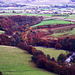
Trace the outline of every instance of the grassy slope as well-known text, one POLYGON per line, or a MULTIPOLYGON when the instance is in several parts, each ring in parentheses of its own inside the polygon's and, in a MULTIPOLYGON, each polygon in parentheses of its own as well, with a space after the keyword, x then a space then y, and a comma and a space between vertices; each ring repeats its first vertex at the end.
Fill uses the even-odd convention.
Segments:
POLYGON ((75 27, 74 29, 69 31, 65 31, 61 33, 62 32, 58 33, 53 33, 52 35, 48 35, 50 36, 61 37, 61 35, 62 35, 66 36, 63 34, 67 34, 67 36, 71 35, 75 35, 75 27))
POLYGON ((58 55, 62 53, 66 55, 67 52, 68 54, 68 51, 62 50, 58 50, 51 48, 38 47, 34 47, 37 49, 43 51, 46 55, 49 54, 51 58, 54 57, 56 61, 57 59, 57 57, 60 56, 58 55))
POLYGON ((0 71, 4 72, 3 73, 3 75, 55 75, 55 74, 48 72, 47 71, 36 68, 33 62, 29 62, 31 61, 31 55, 29 54, 25 51, 15 47, 4 46, 0 45, 0 71))
POLYGON ((54 20, 43 21, 40 23, 33 26, 32 27, 43 25, 47 25, 54 24, 69 24, 74 22, 70 22, 62 20, 58 20, 54 19, 54 20))

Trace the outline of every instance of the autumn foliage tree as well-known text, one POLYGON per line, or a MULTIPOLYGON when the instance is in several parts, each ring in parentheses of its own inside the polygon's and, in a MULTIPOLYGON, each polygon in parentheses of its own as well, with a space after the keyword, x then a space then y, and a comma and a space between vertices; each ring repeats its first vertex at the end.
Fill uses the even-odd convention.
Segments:
POLYGON ((40 58, 40 60, 39 58, 36 64, 37 67, 45 69, 46 68, 45 65, 47 61, 48 63, 48 60, 44 58, 40 58))

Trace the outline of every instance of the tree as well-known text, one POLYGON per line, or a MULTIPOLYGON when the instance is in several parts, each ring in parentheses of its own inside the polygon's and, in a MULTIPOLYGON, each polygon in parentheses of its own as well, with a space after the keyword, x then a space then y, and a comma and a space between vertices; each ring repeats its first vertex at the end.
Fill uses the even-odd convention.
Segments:
POLYGON ((0 70, 0 75, 3 75, 1 71, 0 70))
POLYGON ((47 59, 45 55, 38 55, 35 60, 35 62, 36 64, 38 60, 42 58, 43 58, 47 59))
POLYGON ((61 49, 62 47, 63 46, 59 43, 56 43, 55 48, 57 49, 61 49))
POLYGON ((38 50, 34 52, 33 55, 36 56, 40 55, 44 55, 44 53, 40 50, 38 50))
POLYGON ((45 69, 46 68, 45 65, 47 61, 48 63, 48 60, 44 58, 40 58, 37 62, 36 65, 37 67, 45 69))
POLYGON ((60 54, 58 57, 57 61, 59 62, 61 59, 62 64, 67 58, 64 54, 60 54))
POLYGON ((50 56, 51 55, 47 54, 47 59, 50 60, 50 56))

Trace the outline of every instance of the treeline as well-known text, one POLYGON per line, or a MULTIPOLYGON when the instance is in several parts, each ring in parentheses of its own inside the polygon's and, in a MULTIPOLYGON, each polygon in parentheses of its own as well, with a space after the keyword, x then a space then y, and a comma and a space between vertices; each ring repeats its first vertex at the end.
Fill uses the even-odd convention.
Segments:
POLYGON ((30 26, 40 23, 43 19, 43 17, 42 16, 38 17, 32 16, 22 16, 19 15, 15 16, 8 16, 10 17, 7 17, 16 23, 18 23, 20 25, 24 25, 29 24, 29 26, 30 26))
POLYGON ((58 24, 54 25, 43 25, 34 27, 33 29, 37 29, 48 28, 55 28, 62 27, 75 25, 75 24, 58 24))
POLYGON ((60 65, 52 58, 50 61, 49 55, 47 56, 41 51, 36 49, 36 48, 33 47, 29 45, 27 45, 23 42, 21 41, 20 43, 16 43, 18 42, 14 40, 14 41, 7 36, 3 34, 1 34, 0 37, 0 41, 1 43, 0 44, 5 45, 15 46, 27 51, 29 53, 33 55, 32 58, 32 59, 35 63, 37 67, 42 68, 51 72, 56 73, 60 75, 74 75, 75 73, 75 67, 70 66, 72 67, 70 67, 62 65, 60 65))
POLYGON ((59 38, 51 37, 49 39, 45 38, 42 38, 40 35, 39 37, 40 33, 37 34, 37 33, 33 31, 31 32, 30 33, 28 39, 28 44, 31 45, 38 46, 51 47, 58 49, 62 49, 70 51, 74 51, 73 52, 75 51, 75 45, 74 47, 75 43, 75 36, 73 35, 68 36, 59 38))
MULTIPOLYGON (((22 42, 26 43, 25 44, 38 46, 53 47, 57 49, 63 49, 68 50, 75 51, 75 45, 74 47, 75 41, 75 36, 70 36, 63 38, 54 39, 54 38, 55 37, 50 37, 53 38, 53 40, 51 39, 46 40, 48 39, 41 39, 41 38, 38 33, 31 31, 34 29, 29 27, 31 26, 29 25, 33 25, 35 21, 35 23, 37 23, 41 21, 42 19, 43 21, 43 17, 28 16, 22 16, 16 15, 18 16, 0 16, 0 30, 4 30, 5 31, 5 35, 6 33, 9 37, 10 34, 11 37, 7 39, 12 39, 13 43, 14 46, 22 42), (23 24, 24 22, 24 25, 21 25, 21 22, 23 24)), ((2 43, 10 45, 10 43, 6 42, 7 41, 5 37, 4 39, 5 39, 5 43, 4 41, 1 37, 1 44, 4 44, 2 43)), ((59 25, 50 25, 50 27, 52 26, 55 27, 53 28, 62 26, 66 26, 68 25, 63 25, 57 24, 59 25)), ((69 24, 69 26, 70 26, 74 24, 69 24)), ((0 35, 4 37, 6 36, 4 35, 0 35)), ((44 27, 43 25, 42 27, 44 27)))
MULTIPOLYGON (((49 55, 47 56, 40 50, 38 50, 35 48, 29 45, 25 45, 22 41, 21 43, 16 46, 24 50, 25 50, 29 53, 33 55, 32 58, 32 62, 33 60, 37 67, 38 67, 49 71, 60 75, 74 75, 75 73, 75 67, 69 66, 71 67, 63 65, 57 63, 54 59, 55 58, 50 59, 49 55)), ((61 58, 61 55, 60 56, 61 58)), ((59 62, 60 62, 60 61, 59 60, 59 62)))
MULTIPOLYGON (((50 47, 55 47, 59 49, 62 48, 66 47, 64 46, 68 47, 68 45, 72 45, 71 43, 75 41, 72 41, 75 39, 73 37, 71 38, 66 38, 57 40, 53 40, 47 41, 49 40, 41 39, 41 38, 37 36, 35 32, 32 32, 32 28, 29 27, 29 24, 24 25, 20 25, 17 23, 18 21, 18 19, 16 20, 17 22, 14 22, 14 20, 12 20, 7 17, 0 17, 0 27, 2 27, 1 29, 5 31, 6 34, 0 34, 0 45, 2 45, 15 46, 27 51, 29 53, 33 55, 32 59, 35 63, 37 67, 45 69, 51 72, 58 73, 56 74, 63 75, 74 75, 75 73, 75 67, 71 67, 60 65, 54 60, 54 59, 53 57, 50 61, 49 58, 49 57, 45 55, 42 51, 38 50, 35 48, 31 46, 30 47, 30 43, 32 45, 40 46, 39 45, 41 46, 50 47), (12 32, 12 34, 9 34, 10 32, 9 30, 13 31, 12 32), (32 34, 30 33, 31 31, 32 33, 32 34), (11 25, 12 22, 12 27, 11 25), (69 39, 74 39, 72 40, 69 39), (16 23, 18 24, 15 24, 16 23), (8 36, 7 34, 8 33, 8 36)), ((72 48, 72 46, 69 47, 72 48)))
POLYGON ((5 34, 12 35, 14 31, 20 31, 24 29, 25 28, 26 30, 26 27, 27 23, 30 27, 31 26, 40 22, 43 20, 43 17, 39 16, 41 17, 29 16, 22 16, 19 15, 15 16, 0 16, 0 30, 3 30, 7 33, 5 34), (24 27, 24 28, 23 29, 23 27, 24 27))

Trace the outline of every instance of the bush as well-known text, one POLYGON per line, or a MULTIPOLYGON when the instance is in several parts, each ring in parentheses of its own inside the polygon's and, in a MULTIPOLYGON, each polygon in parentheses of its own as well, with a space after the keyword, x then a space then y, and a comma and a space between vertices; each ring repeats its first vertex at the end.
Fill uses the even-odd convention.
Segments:
POLYGON ((54 69, 54 73, 61 75, 65 75, 63 74, 64 72, 62 70, 63 66, 57 65, 56 65, 54 69))
POLYGON ((67 57, 67 58, 73 54, 71 52, 66 55, 67 57))
POLYGON ((47 70, 51 72, 54 72, 54 70, 56 66, 57 65, 59 65, 55 62, 50 61, 46 62, 46 66, 45 64, 47 70))
POLYGON ((37 62, 36 65, 37 67, 45 69, 46 68, 45 65, 47 61, 48 63, 48 60, 44 58, 40 58, 37 62))
POLYGON ((0 44, 3 45, 11 45, 11 41, 9 37, 8 36, 4 34, 0 34, 0 44))
POLYGON ((33 56, 31 58, 34 63, 36 63, 36 58, 37 57, 33 56))
POLYGON ((34 52, 33 55, 36 56, 40 55, 44 55, 44 53, 40 50, 38 50, 34 52))
POLYGON ((61 49, 62 47, 63 46, 59 43, 56 43, 55 48, 57 49, 61 49))
POLYGON ((16 46, 18 47, 25 50, 26 46, 22 41, 21 43, 16 46))
POLYGON ((0 75, 3 75, 1 71, 0 70, 0 75))
POLYGON ((28 46, 30 45, 26 46, 26 51, 28 51, 31 55, 32 53, 32 46, 28 46))
POLYGON ((47 54, 47 59, 50 60, 50 56, 51 55, 47 54))
POLYGON ((56 58, 52 57, 51 61, 55 61, 55 59, 56 58))
POLYGON ((29 45, 27 46, 26 47, 26 52, 27 50, 30 54, 34 54, 35 51, 37 51, 37 49, 29 45))
POLYGON ((33 55, 36 50, 37 52, 37 49, 33 47, 32 49, 32 53, 33 55))
POLYGON ((42 58, 47 59, 45 55, 38 55, 35 60, 35 63, 40 59, 42 58))
POLYGON ((69 71, 69 75, 75 75, 75 67, 70 67, 69 71))
POLYGON ((63 63, 67 58, 64 54, 60 54, 58 57, 57 61, 59 62, 60 61, 63 63))

